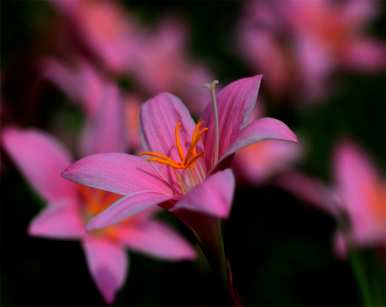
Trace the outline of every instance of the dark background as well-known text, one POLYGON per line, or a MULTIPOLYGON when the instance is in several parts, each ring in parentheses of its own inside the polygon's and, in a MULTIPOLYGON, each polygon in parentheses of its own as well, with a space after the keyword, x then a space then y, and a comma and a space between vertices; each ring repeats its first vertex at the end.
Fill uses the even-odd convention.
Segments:
MULTIPOLYGON (((340 261, 333 255, 331 245, 336 225, 333 219, 271 184, 267 184, 258 188, 244 185, 237 188, 231 217, 225 224, 225 244, 233 265, 235 282, 245 306, 359 306, 364 305, 349 262, 340 261)), ((1 180, 1 295, 0 306, 104 306, 103 302, 88 273, 83 252, 77 242, 56 241, 28 237, 26 233, 28 224, 44 205, 23 179, 5 154, 2 151, 1 180)), ((264 100, 269 115, 283 120, 296 132, 307 147, 305 158, 297 165, 300 169, 327 182, 331 180, 330 158, 333 147, 342 137, 349 136, 367 150, 385 176, 386 164, 386 76, 381 74, 369 76, 345 73, 337 79, 334 92, 322 104, 305 108, 270 103, 269 99, 264 100)), ((39 57, 51 53, 50 27, 55 21, 55 14, 44 1, 9 0, 1 2, 1 36, 2 126, 10 123, 25 127, 35 126, 52 132, 63 122, 70 123, 68 129, 75 131, 80 125, 81 117, 78 110, 60 93, 40 80, 36 71, 39 57)), ((184 17, 191 26, 191 54, 208 64, 218 79, 224 83, 252 73, 243 64, 233 47, 233 33, 241 7, 239 1, 125 1, 125 5, 148 23, 155 22, 161 15, 174 13, 184 17)), ((224 298, 221 290, 202 259, 197 263, 171 263, 158 261, 130 252, 130 268, 126 284, 117 297, 115 306, 222 306, 224 298)), ((372 288, 385 288, 385 268, 373 251, 363 251, 359 254, 366 267, 366 277, 372 288)), ((379 37, 386 37, 386 15, 384 10, 369 31, 379 37)), ((164 213, 162 217, 170 220, 192 240, 187 229, 164 213)))

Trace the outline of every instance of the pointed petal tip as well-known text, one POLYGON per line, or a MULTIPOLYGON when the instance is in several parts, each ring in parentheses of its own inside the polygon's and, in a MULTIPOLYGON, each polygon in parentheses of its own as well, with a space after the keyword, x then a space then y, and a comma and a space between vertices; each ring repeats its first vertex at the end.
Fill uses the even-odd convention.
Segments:
POLYGON ((190 246, 187 246, 185 251, 182 253, 181 254, 176 260, 183 261, 192 261, 196 259, 197 259, 197 254, 194 248, 190 246))
POLYGON ((61 176, 64 178, 68 180, 76 182, 75 181, 76 176, 75 171, 76 170, 78 161, 77 161, 71 164, 63 170, 62 169, 61 176))
POLYGON ((344 155, 344 154, 356 151, 360 151, 359 147, 355 143, 352 139, 348 138, 343 138, 345 139, 342 139, 338 142, 336 147, 335 154, 337 156, 344 155))
POLYGON ((93 236, 88 236, 82 243, 85 251, 88 267, 95 283, 104 300, 109 304, 113 303, 117 293, 122 287, 126 279, 128 266, 128 260, 126 252, 122 247, 111 241, 93 236))
POLYGON ((61 172, 61 176, 65 179, 75 183, 79 183, 78 182, 76 179, 77 177, 74 171, 76 162, 66 168, 61 172))
POLYGON ((339 232, 335 234, 333 245, 333 251, 336 256, 342 261, 347 259, 348 253, 348 245, 346 240, 342 232, 339 232))

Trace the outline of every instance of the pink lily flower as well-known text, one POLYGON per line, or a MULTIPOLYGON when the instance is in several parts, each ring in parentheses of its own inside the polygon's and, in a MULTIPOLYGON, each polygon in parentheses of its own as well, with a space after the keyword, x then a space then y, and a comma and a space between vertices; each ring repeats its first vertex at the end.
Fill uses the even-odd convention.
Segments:
POLYGON ((228 168, 221 170, 220 163, 231 157, 239 149, 262 140, 271 139, 280 142, 296 142, 296 135, 283 123, 272 118, 252 119, 251 114, 255 106, 261 75, 236 81, 227 86, 216 95, 213 82, 210 86, 213 97, 212 105, 208 107, 202 120, 195 124, 187 109, 177 97, 167 93, 160 94, 144 103, 141 110, 140 127, 145 150, 140 157, 126 154, 112 153, 92 155, 79 160, 63 172, 63 177, 87 186, 112 192, 125 196, 90 221, 89 229, 102 228, 119 222, 142 210, 159 205, 174 212, 180 209, 189 210, 220 218, 228 217, 230 210, 234 186, 233 172, 228 168))
POLYGON ((194 63, 189 58, 187 50, 187 26, 179 20, 168 18, 161 21, 157 26, 154 32, 150 32, 143 35, 142 44, 140 48, 138 64, 135 75, 138 81, 149 93, 154 94, 165 91, 173 92, 183 97, 192 112, 197 113, 203 111, 209 98, 203 85, 213 78, 207 68, 202 65, 194 63))
POLYGON ((361 72, 371 72, 384 71, 386 67, 386 44, 368 36, 365 32, 365 26, 374 17, 378 1, 366 0, 353 0, 338 2, 327 0, 318 0, 312 1, 300 0, 272 1, 274 2, 252 1, 241 24, 241 51, 252 68, 260 68, 267 77, 271 91, 290 92, 295 88, 305 88, 305 98, 320 98, 325 94, 329 79, 336 70, 351 70, 361 72), (303 86, 296 86, 298 82, 303 86))
POLYGON ((9 128, 3 132, 3 143, 7 152, 16 164, 26 179, 47 203, 47 207, 31 222, 28 233, 33 236, 65 240, 79 240, 85 252, 88 267, 92 277, 106 302, 112 303, 118 290, 122 287, 126 279, 128 266, 127 249, 144 253, 150 256, 172 261, 181 260, 189 260, 195 258, 195 252, 191 245, 165 224, 153 219, 154 210, 145 211, 141 214, 135 215, 123 223, 96 231, 85 232, 85 226, 91 217, 103 210, 115 201, 119 200, 120 195, 93 189, 75 184, 63 179, 60 175, 61 171, 71 164, 70 155, 66 149, 52 137, 46 133, 31 129, 24 130, 9 128))
MULTIPOLYGON (((196 125, 188 110, 176 96, 168 93, 159 94, 142 105, 140 118, 141 138, 145 152, 140 156, 116 153, 90 155, 76 162, 62 173, 65 178, 91 187, 115 193, 124 196, 90 221, 87 229, 97 229, 116 224, 143 210, 159 206, 170 211, 193 230, 203 251, 214 268, 224 274, 231 286, 230 270, 227 266, 221 240, 219 220, 229 217, 235 182, 233 172, 228 168, 229 162, 236 151, 253 143, 269 139, 279 142, 297 142, 296 136, 284 123, 272 118, 254 119, 253 114, 261 79, 260 75, 242 79, 228 85, 216 94, 215 89, 216 81, 209 85, 212 97, 211 103, 207 108, 201 120, 196 125)), ((231 289, 231 297, 237 297, 231 289)))
POLYGON ((89 49, 101 60, 105 67, 114 72, 121 73, 131 69, 136 62, 137 46, 139 39, 139 26, 133 17, 128 15, 123 8, 119 6, 117 2, 113 1, 97 0, 50 0, 53 6, 70 21, 76 32, 89 49))
POLYGON ((330 188, 317 180, 298 174, 289 175, 281 179, 280 184, 285 188, 291 191, 308 202, 315 205, 328 213, 332 214, 343 227, 337 231, 335 242, 335 251, 340 257, 345 257, 349 248, 360 247, 374 247, 381 246, 386 247, 386 199, 385 186, 380 177, 376 169, 371 163, 365 153, 355 145, 349 142, 344 142, 339 145, 335 153, 334 171, 336 180, 336 187, 330 188))

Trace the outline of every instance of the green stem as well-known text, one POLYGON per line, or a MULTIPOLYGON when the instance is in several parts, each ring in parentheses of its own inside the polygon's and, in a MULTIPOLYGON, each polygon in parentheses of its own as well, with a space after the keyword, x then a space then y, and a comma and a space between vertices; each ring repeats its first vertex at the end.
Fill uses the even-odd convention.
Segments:
POLYGON ((236 307, 240 306, 238 295, 233 285, 233 279, 229 261, 227 259, 225 252, 221 226, 221 222, 219 219, 186 210, 180 210, 175 212, 176 216, 187 225, 189 226, 197 239, 199 245, 209 264, 214 272, 219 274, 228 293, 231 302, 229 306, 236 307))
POLYGON ((373 306, 372 298, 371 293, 368 282, 366 281, 366 277, 365 270, 362 265, 360 259, 358 252, 354 251, 353 250, 350 254, 350 261, 354 275, 358 284, 358 288, 360 289, 364 306, 368 307, 373 306))
POLYGON ((222 232, 221 222, 219 220, 218 223, 217 228, 218 226, 219 239, 218 241, 220 250, 221 258, 220 260, 219 258, 221 268, 222 268, 221 272, 224 279, 231 303, 232 307, 237 307, 241 306, 240 300, 237 291, 234 286, 233 280, 233 276, 231 266, 229 261, 226 256, 224 245, 224 242, 222 232))

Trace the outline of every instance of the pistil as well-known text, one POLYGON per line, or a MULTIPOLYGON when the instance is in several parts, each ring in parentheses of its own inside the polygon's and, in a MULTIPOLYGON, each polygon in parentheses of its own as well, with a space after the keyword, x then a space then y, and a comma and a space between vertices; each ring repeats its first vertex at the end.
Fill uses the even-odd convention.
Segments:
POLYGON ((219 123, 218 108, 216 94, 216 87, 219 83, 219 81, 215 80, 210 83, 206 84, 206 87, 210 90, 211 96, 211 101, 213 110, 215 127, 215 137, 213 157, 212 165, 216 165, 218 161, 219 157, 219 141, 220 137, 219 128, 219 123))

